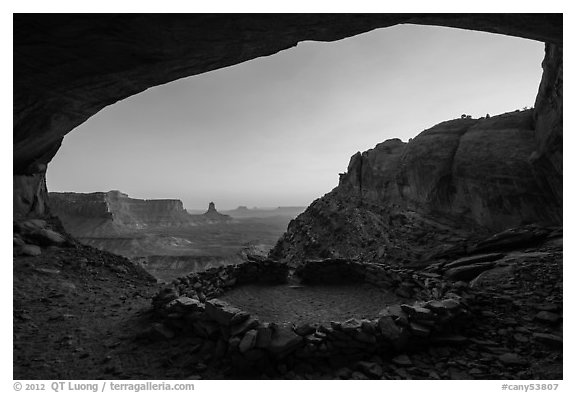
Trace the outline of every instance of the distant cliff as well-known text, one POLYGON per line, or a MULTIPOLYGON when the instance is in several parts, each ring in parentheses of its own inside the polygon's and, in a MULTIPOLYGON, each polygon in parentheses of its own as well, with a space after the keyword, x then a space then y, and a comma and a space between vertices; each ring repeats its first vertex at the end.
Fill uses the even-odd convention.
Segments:
POLYGON ((347 172, 341 175, 338 187, 313 203, 308 209, 290 224, 287 232, 272 251, 272 256, 296 262, 305 258, 343 256, 348 257, 387 257, 401 261, 418 259, 442 248, 452 246, 476 233, 488 233, 527 223, 562 225, 562 207, 548 183, 544 182, 542 172, 533 166, 537 148, 532 110, 514 112, 488 118, 476 119, 465 118, 446 121, 424 131, 408 143, 395 139, 386 141, 363 153, 358 153, 351 158, 347 172))
POLYGON ((61 193, 55 192, 49 193, 51 212, 60 218, 65 228, 73 235, 80 238, 85 237, 111 237, 146 229, 153 229, 169 227, 192 226, 205 223, 229 221, 229 217, 222 215, 218 217, 206 217, 202 215, 191 215, 184 209, 182 201, 175 199, 151 199, 147 200, 131 198, 126 194, 119 191, 111 191, 85 194, 79 193, 61 193))
POLYGON ((274 208, 249 208, 245 206, 240 206, 235 209, 226 211, 224 213, 234 218, 254 218, 277 217, 287 217, 294 218, 300 214, 305 211, 306 207, 300 206, 282 206, 274 208))

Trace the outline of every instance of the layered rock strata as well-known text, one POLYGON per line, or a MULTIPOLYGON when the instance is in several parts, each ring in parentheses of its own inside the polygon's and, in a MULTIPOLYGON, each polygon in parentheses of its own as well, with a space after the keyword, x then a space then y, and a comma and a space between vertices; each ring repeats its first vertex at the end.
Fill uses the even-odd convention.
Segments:
POLYGON ((231 217, 218 213, 213 206, 204 215, 191 215, 184 209, 182 201, 175 199, 141 199, 131 198, 126 194, 119 191, 88 193, 49 193, 51 212, 61 220, 65 228, 73 235, 79 238, 112 238, 144 230, 193 226, 204 224, 226 223, 232 221, 231 217))
POLYGON ((126 194, 116 191, 85 194, 79 193, 50 193, 50 206, 52 213, 59 217, 68 231, 76 237, 96 237, 101 236, 108 237, 144 229, 194 225, 194 218, 184 209, 181 201, 175 199, 147 200, 131 198, 126 194))

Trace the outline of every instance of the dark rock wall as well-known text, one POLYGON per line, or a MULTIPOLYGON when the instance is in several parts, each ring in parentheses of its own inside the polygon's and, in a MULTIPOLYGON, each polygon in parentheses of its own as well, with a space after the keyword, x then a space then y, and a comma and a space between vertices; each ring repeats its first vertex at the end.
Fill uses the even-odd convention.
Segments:
POLYGON ((555 204, 555 197, 548 189, 539 186, 530 157, 539 148, 535 135, 532 110, 510 113, 485 119, 459 119, 443 122, 423 132, 407 144, 397 140, 389 140, 364 153, 352 156, 347 174, 341 176, 340 191, 360 197, 363 203, 382 206, 397 205, 410 210, 472 222, 492 230, 497 230, 527 222, 557 223, 561 221, 561 205, 555 204))
POLYGON ((543 75, 540 85, 535 105, 534 117, 538 150, 533 159, 541 183, 552 191, 560 205, 562 204, 563 156, 563 55, 562 44, 546 44, 546 54, 542 64, 543 70, 543 75))
POLYGON ((398 139, 392 139, 379 144, 375 148, 362 153, 355 154, 351 159, 346 174, 341 174, 340 181, 340 187, 351 189, 363 200, 374 201, 379 200, 383 194, 391 202, 400 200, 400 194, 395 176, 399 168, 401 157, 407 144, 398 139))
POLYGON ((533 223, 545 225, 562 225, 562 205, 548 185, 541 182, 537 166, 533 159, 539 147, 534 126, 534 110, 526 110, 480 119, 457 119, 444 122, 424 131, 407 144, 396 139, 387 141, 364 153, 357 153, 351 158, 347 173, 341 174, 339 186, 323 197, 313 202, 307 210, 290 223, 287 232, 272 251, 271 257, 289 261, 296 265, 308 258, 346 257, 381 258, 409 261, 423 257, 442 245, 457 245, 464 237, 497 232, 507 228, 533 223))
POLYGON ((46 215, 48 207, 48 194, 46 186, 45 174, 45 170, 38 172, 22 175, 13 175, 13 213, 14 219, 19 219, 25 217, 42 217, 46 215))
MULTIPOLYGON (((156 85, 235 64, 261 56, 266 56, 291 47, 304 40, 333 41, 383 27, 407 23, 447 26, 512 35, 550 43, 546 77, 551 79, 542 83, 538 108, 546 108, 538 120, 542 136, 548 135, 549 118, 559 119, 547 104, 555 78, 554 70, 561 69, 562 57, 562 14, 282 14, 278 15, 172 14, 102 14, 66 15, 16 14, 14 18, 14 186, 14 216, 41 215, 46 212, 46 188, 43 178, 47 164, 57 152, 63 136, 106 106, 156 85)), ((542 149, 544 160, 556 167, 559 160, 554 150, 542 149)))
POLYGON ((561 205, 556 203, 554 194, 547 189, 540 187, 534 175, 534 168, 530 161, 530 157, 538 147, 534 137, 531 111, 507 114, 482 120, 472 127, 462 136, 453 160, 452 181, 454 196, 449 194, 444 212, 448 212, 469 218, 480 225, 494 231, 528 223, 539 223, 547 225, 561 224, 561 205))
MULTIPOLYGON (((406 202, 408 207, 413 209, 440 210, 446 210, 447 205, 450 205, 455 189, 454 172, 455 156, 460 147, 463 135, 479 121, 470 119, 458 119, 441 123, 421 133, 408 144, 401 157, 401 161, 397 175, 398 186, 402 199, 406 202)), ((382 195, 379 200, 386 201, 386 195, 382 195)))

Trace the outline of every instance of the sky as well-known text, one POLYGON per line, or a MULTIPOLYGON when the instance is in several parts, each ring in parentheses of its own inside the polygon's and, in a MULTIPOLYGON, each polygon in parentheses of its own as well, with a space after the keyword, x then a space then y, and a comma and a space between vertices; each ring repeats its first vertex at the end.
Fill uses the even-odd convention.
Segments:
POLYGON ((61 148, 47 168, 48 191, 96 192, 118 189, 135 198, 180 198, 188 210, 203 209, 213 200, 220 211, 243 205, 251 207, 306 206, 338 185, 338 173, 345 172, 351 155, 391 138, 407 140, 440 122, 469 114, 476 118, 533 106, 542 72, 543 43, 508 36, 440 27, 402 25, 370 32, 331 43, 304 42, 291 49, 222 69, 157 86, 105 108, 66 136, 61 148))

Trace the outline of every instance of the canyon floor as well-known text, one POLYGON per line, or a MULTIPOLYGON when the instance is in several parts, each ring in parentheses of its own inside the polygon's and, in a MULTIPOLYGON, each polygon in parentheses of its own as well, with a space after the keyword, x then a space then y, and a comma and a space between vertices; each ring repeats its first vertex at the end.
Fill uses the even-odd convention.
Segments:
MULTIPOLYGON (((258 371, 251 375, 236 375, 230 365, 218 360, 216 344, 193 338, 176 338, 155 324, 151 311, 151 299, 158 289, 158 285, 150 275, 124 258, 83 245, 45 248, 40 256, 14 256, 13 269, 14 340, 13 365, 13 379, 225 379, 229 378, 354 379, 562 379, 562 239, 556 239, 539 246, 517 250, 523 257, 511 258, 509 268, 476 290, 476 301, 471 306, 473 317, 462 333, 465 338, 452 342, 440 342, 393 357, 375 356, 362 362, 337 362, 315 367, 300 365, 290 369, 283 365, 258 371)), ((237 302, 267 303, 260 295, 271 294, 279 288, 243 288, 244 295, 235 297, 237 302)), ((306 300, 299 295, 292 301, 276 301, 276 309, 269 312, 290 313, 306 300)), ((315 288, 305 295, 318 298, 320 309, 337 294, 315 288)), ((366 291, 342 289, 342 304, 354 305, 366 291)), ((314 304, 308 303, 301 312, 309 316, 314 304)), ((298 291, 302 289, 284 287, 281 291, 298 291)))
POLYGON ((69 226, 65 229, 82 243, 126 257, 142 265, 159 280, 168 282, 189 273, 223 265, 245 262, 247 254, 265 256, 284 232, 291 217, 286 216, 259 217, 240 218, 228 223, 215 223, 193 226, 180 226, 136 230, 118 235, 97 233, 90 236, 86 232, 80 233, 75 226, 69 226))

